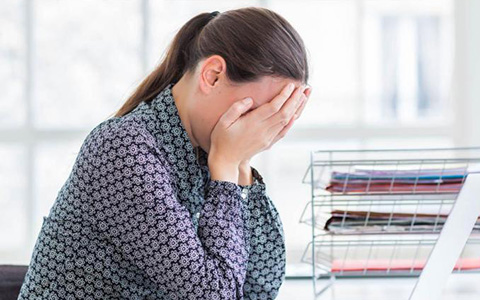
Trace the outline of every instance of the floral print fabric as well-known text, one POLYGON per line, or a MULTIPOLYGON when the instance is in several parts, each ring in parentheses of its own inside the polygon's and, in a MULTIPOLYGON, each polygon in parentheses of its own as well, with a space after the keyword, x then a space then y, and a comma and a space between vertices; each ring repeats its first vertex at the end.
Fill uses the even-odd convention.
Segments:
POLYGON ((70 175, 61 189, 48 215, 44 219, 18 299, 274 299, 284 279, 285 273, 285 242, 283 228, 278 212, 268 195, 262 176, 252 167, 253 185, 239 185, 232 182, 210 179, 207 162, 208 154, 199 147, 194 148, 180 119, 171 90, 173 83, 169 83, 150 103, 143 102, 125 116, 107 119, 95 127, 87 136, 81 147, 70 175))

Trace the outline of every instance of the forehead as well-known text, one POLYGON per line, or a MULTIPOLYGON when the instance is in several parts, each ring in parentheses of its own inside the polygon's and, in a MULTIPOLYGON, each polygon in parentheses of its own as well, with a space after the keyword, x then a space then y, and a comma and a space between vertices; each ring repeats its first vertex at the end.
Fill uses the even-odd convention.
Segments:
POLYGON ((287 84, 293 82, 297 88, 299 86, 303 83, 300 81, 286 78, 282 78, 270 76, 264 76, 259 80, 252 83, 248 83, 249 96, 253 97, 254 103, 252 107, 253 109, 261 105, 270 101, 277 95, 278 95, 287 84))

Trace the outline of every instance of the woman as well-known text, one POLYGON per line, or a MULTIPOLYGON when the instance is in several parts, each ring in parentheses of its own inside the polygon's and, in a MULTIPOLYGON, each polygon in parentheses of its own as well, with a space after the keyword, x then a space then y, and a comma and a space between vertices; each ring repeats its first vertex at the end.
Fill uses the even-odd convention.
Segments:
POLYGON ((81 147, 70 176, 62 187, 50 212, 44 219, 18 299, 274 299, 283 281, 285 272, 285 243, 282 223, 275 207, 268 196, 262 176, 248 163, 254 155, 270 147, 285 135, 303 109, 312 89, 304 86, 308 79, 306 54, 302 40, 288 22, 276 13, 263 8, 249 7, 230 11, 199 14, 186 23, 176 35, 163 61, 139 86, 114 117, 103 121, 89 133, 81 147), (248 96, 254 101, 244 102, 248 96))

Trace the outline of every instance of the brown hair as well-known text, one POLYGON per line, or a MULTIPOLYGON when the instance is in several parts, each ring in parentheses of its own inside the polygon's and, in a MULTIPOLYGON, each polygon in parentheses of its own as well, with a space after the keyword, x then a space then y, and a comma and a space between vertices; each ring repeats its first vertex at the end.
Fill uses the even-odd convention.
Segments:
POLYGON ((253 82, 265 75, 294 79, 307 83, 309 74, 306 52, 303 41, 291 24, 278 14, 268 9, 259 7, 245 7, 221 13, 215 16, 209 13, 200 13, 184 24, 175 36, 168 48, 166 55, 159 65, 145 78, 114 116, 119 117, 124 115, 131 111, 143 101, 149 102, 171 82, 176 82, 186 73, 193 70, 201 59, 214 55, 220 55, 225 59, 227 66, 226 75, 233 83, 242 83, 253 82))

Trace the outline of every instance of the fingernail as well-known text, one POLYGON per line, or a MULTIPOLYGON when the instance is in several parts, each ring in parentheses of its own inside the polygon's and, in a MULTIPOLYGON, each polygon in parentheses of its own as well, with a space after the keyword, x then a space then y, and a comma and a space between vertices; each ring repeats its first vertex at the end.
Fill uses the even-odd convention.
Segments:
POLYGON ((293 91, 294 87, 295 87, 293 83, 290 83, 288 87, 288 89, 290 92, 293 91))

